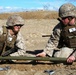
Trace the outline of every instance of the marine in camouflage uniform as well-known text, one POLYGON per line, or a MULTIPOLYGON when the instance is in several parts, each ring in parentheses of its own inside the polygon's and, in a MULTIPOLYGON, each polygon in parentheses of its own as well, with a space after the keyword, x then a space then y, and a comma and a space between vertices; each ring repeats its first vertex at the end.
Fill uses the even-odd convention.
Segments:
POLYGON ((21 56, 19 55, 24 56, 26 52, 25 42, 20 32, 19 32, 21 28, 24 24, 24 20, 22 19, 23 18, 18 15, 13 15, 9 17, 8 18, 8 19, 6 23, 7 26, 4 26, 0 27, 0 55, 5 56, 9 56, 7 55, 14 56, 21 56))
POLYGON ((51 57, 58 57, 67 58, 67 62, 72 63, 76 58, 76 40, 75 42, 76 38, 76 7, 70 3, 65 3, 67 4, 63 4, 59 9, 59 14, 60 20, 59 18, 60 22, 60 23, 55 26, 53 30, 53 32, 50 37, 50 39, 49 39, 47 44, 43 52, 36 55, 37 56, 45 57, 47 55, 51 57), (74 38, 71 38, 72 36, 74 38), (68 38, 69 36, 70 38, 68 38))

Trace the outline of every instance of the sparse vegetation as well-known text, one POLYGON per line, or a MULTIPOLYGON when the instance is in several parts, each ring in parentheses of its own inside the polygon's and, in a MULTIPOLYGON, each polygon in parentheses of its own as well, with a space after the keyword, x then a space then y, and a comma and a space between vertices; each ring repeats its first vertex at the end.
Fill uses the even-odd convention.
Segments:
POLYGON ((0 14, 0 19, 7 19, 8 17, 9 16, 13 14, 18 14, 24 18, 25 19, 54 19, 58 17, 58 12, 56 11, 45 11, 41 10, 43 11, 32 11, 20 12, 8 13, 4 13, 0 14))

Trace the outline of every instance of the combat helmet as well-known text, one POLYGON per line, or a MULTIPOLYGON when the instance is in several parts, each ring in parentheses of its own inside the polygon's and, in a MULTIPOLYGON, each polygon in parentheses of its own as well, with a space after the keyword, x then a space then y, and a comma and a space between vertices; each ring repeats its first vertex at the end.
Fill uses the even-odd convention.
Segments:
POLYGON ((76 17, 76 8, 73 4, 69 3, 66 3, 62 5, 59 9, 59 17, 63 18, 64 17, 71 16, 76 17))
POLYGON ((6 23, 7 27, 17 25, 24 25, 24 20, 22 19, 23 18, 18 15, 13 15, 9 17, 8 18, 8 19, 6 23))

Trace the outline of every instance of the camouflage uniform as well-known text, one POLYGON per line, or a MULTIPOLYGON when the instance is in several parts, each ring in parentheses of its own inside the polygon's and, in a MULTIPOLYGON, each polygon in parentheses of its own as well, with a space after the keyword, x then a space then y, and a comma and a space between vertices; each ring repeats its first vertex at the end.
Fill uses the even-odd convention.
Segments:
POLYGON ((25 40, 24 39, 20 32, 19 32, 17 36, 16 43, 17 41, 16 46, 18 47, 18 51, 14 53, 10 54, 10 56, 21 56, 19 55, 24 56, 25 56, 26 52, 25 40))
MULTIPOLYGON (((26 51, 25 42, 23 37, 20 32, 17 34, 16 44, 15 45, 19 48, 17 52, 11 54, 9 55, 14 56, 25 55, 26 51)), ((3 33, 3 29, 4 28, 0 27, 0 37, 3 33)), ((8 31, 8 35, 7 39, 9 38, 13 38, 12 37, 8 31)))
MULTIPOLYGON (((73 48, 64 47, 60 48, 58 48, 58 46, 60 38, 60 34, 62 30, 61 24, 60 23, 54 28, 53 32, 50 37, 46 46, 44 50, 45 53, 52 57, 52 56, 57 57, 67 57, 74 51, 73 48)), ((74 54, 75 56, 75 53, 74 54)))
MULTIPOLYGON (((16 47, 17 51, 12 53, 12 54, 9 55, 12 56, 18 56, 23 55, 21 56, 25 55, 26 51, 25 42, 23 38, 23 37, 19 31, 18 34, 15 36, 17 36, 15 42, 14 46, 18 47, 17 48, 16 47)), ((6 41, 7 39, 7 41, 11 41, 11 40, 14 36, 11 35, 9 31, 9 29, 7 29, 7 27, 13 27, 15 25, 24 25, 24 22, 22 18, 18 15, 13 15, 9 17, 6 23, 7 24, 6 28, 7 30, 7 34, 8 32, 7 37, 6 41)), ((0 37, 3 33, 3 27, 0 27, 0 37)), ((15 50, 15 47, 14 48, 15 50)))
MULTIPOLYGON (((53 29, 53 33, 51 34, 50 39, 49 39, 47 44, 44 50, 45 53, 52 57, 52 56, 57 57, 67 57, 65 58, 69 57, 69 54, 70 56, 72 52, 73 54, 75 56, 76 58, 76 50, 74 53, 73 52, 75 49, 76 48, 70 48, 66 46, 67 47, 58 48, 58 46, 61 34, 60 34, 62 30, 62 23, 58 23, 60 24, 57 24, 55 28, 53 29)), ((74 5, 67 3, 68 4, 64 4, 60 7, 59 12, 59 17, 63 18, 69 16, 71 16, 76 17, 76 7, 74 5)))

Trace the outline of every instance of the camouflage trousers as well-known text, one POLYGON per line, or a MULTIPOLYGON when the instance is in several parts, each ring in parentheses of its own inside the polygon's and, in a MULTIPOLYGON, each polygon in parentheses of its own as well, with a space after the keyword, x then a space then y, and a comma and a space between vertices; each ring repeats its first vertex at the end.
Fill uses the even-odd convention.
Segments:
POLYGON ((56 57, 60 57, 67 58, 68 57, 73 53, 74 49, 72 48, 64 47, 59 50, 55 50, 53 56, 56 57))

